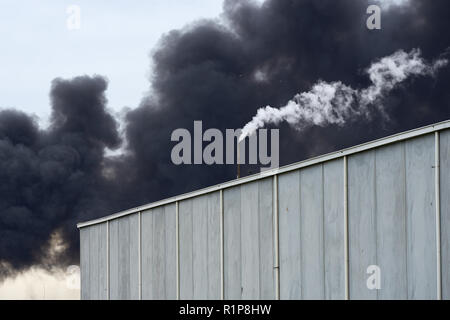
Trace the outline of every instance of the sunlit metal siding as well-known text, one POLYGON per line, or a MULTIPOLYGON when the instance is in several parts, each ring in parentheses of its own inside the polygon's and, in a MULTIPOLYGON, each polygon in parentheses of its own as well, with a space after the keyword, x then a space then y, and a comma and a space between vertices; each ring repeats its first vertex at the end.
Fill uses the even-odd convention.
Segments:
POLYGON ((450 299, 450 121, 414 130, 285 167, 143 206, 103 218, 80 224, 82 299, 89 299, 278 299, 450 299), (371 264, 381 267, 381 290, 368 290, 366 283, 368 278, 367 269, 371 264))

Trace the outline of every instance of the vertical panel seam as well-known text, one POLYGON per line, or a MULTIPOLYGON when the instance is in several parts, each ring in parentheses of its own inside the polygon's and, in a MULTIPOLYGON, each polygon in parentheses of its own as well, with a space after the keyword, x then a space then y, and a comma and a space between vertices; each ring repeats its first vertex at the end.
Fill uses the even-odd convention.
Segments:
POLYGON ((206 298, 209 299, 211 294, 210 289, 210 281, 211 283, 210 274, 210 264, 209 245, 210 245, 209 236, 210 231, 209 228, 209 219, 211 210, 210 209, 210 204, 211 194, 207 195, 206 196, 206 215, 205 219, 206 237, 206 260, 205 258, 206 266, 206 298))
POLYGON ((258 299, 261 299, 262 285, 261 281, 262 267, 261 254, 261 250, 263 249, 261 245, 262 241, 261 240, 262 235, 261 234, 261 221, 260 217, 261 213, 261 196, 260 187, 261 181, 258 181, 257 185, 256 183, 258 196, 257 199, 257 210, 256 214, 257 222, 257 230, 258 238, 257 236, 258 256, 258 299))
POLYGON ((220 198, 219 202, 220 206, 220 221, 219 219, 220 237, 220 291, 221 289, 220 295, 220 299, 224 301, 224 217, 223 196, 223 189, 220 189, 220 195, 219 193, 220 198))
POLYGON ((94 288, 96 289, 94 293, 95 297, 95 299, 100 299, 100 273, 99 275, 100 269, 100 258, 101 260, 100 254, 101 242, 100 244, 101 229, 101 225, 95 225, 95 227, 90 231, 94 231, 94 238, 96 249, 94 252, 95 254, 94 258, 96 270, 95 271, 96 278, 95 281, 95 286, 94 288))
POLYGON ((325 261, 325 207, 325 200, 324 181, 325 183, 324 174, 324 165, 323 162, 321 166, 322 182, 322 191, 321 189, 322 195, 322 225, 322 263, 323 271, 322 269, 323 275, 323 299, 326 299, 326 282, 325 261))
POLYGON ((96 232, 97 250, 97 254, 96 259, 98 259, 97 265, 97 269, 98 269, 96 273, 98 274, 97 285, 97 299, 100 300, 103 296, 102 287, 103 283, 101 281, 101 274, 100 276, 101 270, 101 264, 102 254, 101 250, 102 244, 102 230, 103 224, 98 224, 96 227, 97 231, 96 232))
POLYGON ((441 268, 441 231, 440 208, 440 140, 439 131, 436 131, 435 134, 435 196, 436 232, 436 254, 437 280, 437 300, 441 300, 442 298, 441 268))
POLYGON ((88 256, 87 254, 88 260, 88 267, 89 273, 88 275, 89 279, 89 283, 88 290, 86 290, 87 294, 87 300, 92 300, 91 293, 91 282, 92 284, 91 278, 92 274, 91 261, 91 244, 90 229, 87 229, 88 241, 89 246, 88 247, 88 256))
POLYGON ((156 281, 154 264, 155 257, 157 254, 158 249, 155 245, 155 239, 157 231, 156 232, 157 225, 155 215, 156 217, 156 209, 152 209, 151 214, 151 226, 152 230, 151 235, 151 247, 152 249, 150 259, 151 276, 150 283, 150 291, 151 299, 155 299, 157 298, 156 293, 155 286, 156 288, 156 281))
POLYGON ((239 265, 240 270, 239 289, 240 295, 240 299, 242 299, 243 295, 243 283, 242 278, 243 278, 242 253, 243 250, 242 245, 242 229, 243 231, 242 224, 242 186, 239 186, 239 224, 240 228, 239 233, 239 245, 240 267, 239 265))
POLYGON ((89 282, 89 286, 87 292, 88 301, 92 299, 91 294, 91 282, 92 284, 91 277, 92 273, 91 262, 91 242, 90 229, 87 229, 88 241, 88 253, 87 257, 88 257, 89 282))
POLYGON ((179 203, 180 202, 176 201, 176 226, 175 224, 176 232, 176 282, 176 300, 180 300, 180 262, 179 255, 180 251, 179 246, 179 203))
POLYGON ((348 218, 348 161, 347 156, 343 156, 344 172, 344 212, 344 283, 345 281, 344 294, 345 300, 349 300, 349 241, 348 218))
POLYGON ((163 243, 159 246, 162 248, 163 252, 163 259, 161 262, 163 265, 164 272, 164 276, 163 283, 164 283, 163 290, 163 295, 165 299, 169 299, 167 297, 168 286, 167 267, 167 258, 168 254, 167 245, 167 230, 166 221, 167 215, 166 210, 166 206, 162 206, 163 217, 161 218, 163 226, 163 235, 161 238, 163 243))
POLYGON ((133 293, 134 289, 132 286, 132 282, 131 279, 137 274, 133 274, 134 268, 133 269, 134 262, 132 258, 133 258, 132 242, 133 242, 132 238, 132 228, 133 224, 132 223, 132 219, 134 216, 134 214, 129 216, 128 233, 128 237, 127 242, 129 250, 128 249, 129 265, 129 277, 130 281, 127 283, 129 291, 129 300, 133 299, 133 296, 135 300, 136 299, 133 293))
MULTIPOLYGON (((377 168, 377 161, 376 163, 377 155, 377 149, 373 150, 374 157, 373 155, 374 166, 373 175, 374 173, 373 185, 374 191, 373 196, 374 194, 374 200, 373 198, 374 203, 373 208, 374 208, 373 212, 374 226, 374 234, 375 242, 374 240, 375 252, 375 263, 378 267, 379 266, 378 237, 378 205, 377 200, 378 196, 377 191, 377 176, 376 172, 377 168)), ((376 296, 377 301, 379 298, 379 290, 375 290, 376 296)))
POLYGON ((100 241, 101 235, 101 225, 96 225, 93 229, 95 236, 96 247, 95 254, 95 260, 96 270, 95 272, 97 277, 96 278, 95 284, 96 290, 95 295, 96 295, 95 299, 100 299, 100 292, 101 288, 100 287, 101 283, 100 278, 100 262, 101 257, 100 253, 101 245, 101 239, 100 241))
POLYGON ((280 271, 279 264, 279 220, 278 212, 279 214, 278 201, 278 175, 273 175, 273 188, 274 192, 273 199, 274 221, 273 221, 274 253, 275 261, 274 265, 275 269, 275 299, 280 301, 280 286, 279 275, 280 271))
POLYGON ((110 249, 109 230, 109 221, 107 221, 106 224, 106 268, 106 272, 107 292, 107 300, 110 300, 110 261, 109 253, 110 249))
MULTIPOLYGON (((166 218, 164 222, 165 229, 166 227, 165 242, 164 247, 167 252, 166 251, 165 262, 165 271, 166 283, 171 283, 172 278, 171 280, 169 273, 167 272, 170 267, 169 267, 171 259, 171 244, 170 246, 171 241, 170 239, 173 235, 171 231, 170 226, 169 224, 171 220, 170 217, 171 212, 174 212, 174 216, 176 213, 173 211, 169 209, 167 214, 165 212, 166 218)), ((165 291, 166 297, 166 299, 174 299, 169 295, 172 293, 171 289, 168 285, 165 291)), ((175 206, 172 207, 175 208, 175 206)), ((175 246, 176 248, 176 243, 175 246)))
POLYGON ((129 297, 130 301, 132 297, 132 289, 131 278, 133 277, 132 272, 133 268, 132 253, 131 247, 132 239, 131 233, 132 235, 132 217, 134 216, 129 216, 128 221, 128 234, 127 243, 129 247, 128 256, 128 267, 129 277, 130 281, 127 284, 129 293, 129 297))
POLYGON ((299 170, 299 175, 298 179, 299 187, 299 195, 298 193, 299 205, 298 211, 299 217, 299 253, 300 275, 300 299, 303 299, 303 287, 304 289, 303 280, 304 273, 303 270, 303 262, 302 233, 302 209, 301 211, 302 204, 302 200, 301 195, 302 189, 301 180, 302 174, 302 170, 299 170))
POLYGON ((139 293, 138 291, 139 299, 140 300, 142 300, 142 255, 141 236, 142 232, 141 231, 141 211, 139 211, 138 214, 138 269, 138 285, 139 293))
POLYGON ((195 248, 194 247, 194 200, 195 199, 190 200, 190 207, 191 215, 190 213, 191 223, 191 238, 190 236, 191 246, 191 288, 192 294, 190 298, 195 300, 195 284, 194 259, 195 255, 194 252, 195 248))
POLYGON ((83 262, 83 257, 82 250, 83 252, 82 236, 83 238, 82 233, 81 229, 79 230, 80 242, 80 300, 83 300, 83 277, 82 272, 84 263, 83 262))
POLYGON ((407 190, 408 186, 407 182, 406 157, 406 144, 407 143, 403 142, 403 160, 404 182, 405 187, 404 194, 404 201, 405 223, 405 260, 406 258, 405 265, 406 271, 405 275, 406 279, 406 297, 408 300, 409 292, 408 268, 408 247, 409 243, 408 238, 408 211, 407 190))

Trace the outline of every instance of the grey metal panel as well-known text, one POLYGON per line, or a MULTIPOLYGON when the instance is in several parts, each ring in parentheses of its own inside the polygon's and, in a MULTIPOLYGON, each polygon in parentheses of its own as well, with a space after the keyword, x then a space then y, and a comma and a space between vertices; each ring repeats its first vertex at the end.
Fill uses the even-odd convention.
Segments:
POLYGON ((236 300, 241 298, 241 226, 241 216, 240 212, 241 200, 241 193, 240 186, 239 186, 223 190, 224 222, 224 299, 236 300))
POLYGON ((407 256, 406 213, 406 184, 405 161, 405 146, 403 142, 376 149, 376 202, 375 206, 376 210, 377 232, 377 257, 378 265, 381 270, 381 288, 378 292, 378 299, 407 299, 407 256))
POLYGON ((166 299, 176 299, 177 295, 177 282, 176 259, 176 204, 174 203, 165 206, 165 273, 165 287, 166 299))
POLYGON ((153 239, 154 231, 154 214, 159 210, 156 208, 145 211, 141 213, 141 258, 142 268, 141 266, 142 296, 142 300, 153 299, 163 299, 162 294, 155 289, 160 286, 158 286, 154 283, 161 279, 161 278, 154 276, 154 265, 153 260, 156 255, 154 251, 156 246, 156 250, 162 250, 155 243, 153 239))
POLYGON ((110 298, 124 300, 135 299, 139 299, 139 249, 138 214, 134 214, 111 222, 110 228, 110 298))
POLYGON ((300 183, 299 171, 288 172, 278 177, 279 224, 279 244, 280 266, 280 299, 301 299, 301 272, 300 231, 301 227, 300 218, 300 183))
POLYGON ((221 277, 221 254, 220 250, 221 246, 220 223, 220 192, 216 192, 208 195, 208 200, 207 233, 207 271, 208 269, 207 278, 208 279, 207 286, 207 299, 220 299, 222 290, 221 277))
POLYGON ((367 277, 366 270, 371 265, 377 265, 376 248, 376 229, 375 186, 375 151, 372 150, 354 155, 348 157, 348 202, 349 246, 349 281, 350 299, 377 299, 377 290, 369 290, 366 285, 367 277))
POLYGON ((89 260, 90 264, 89 268, 90 272, 90 300, 94 300, 98 299, 99 291, 99 282, 98 284, 99 276, 98 258, 99 248, 99 241, 98 237, 99 235, 98 228, 98 224, 93 226, 89 228, 89 237, 90 241, 89 260))
POLYGON ((242 292, 242 299, 259 299, 260 286, 259 261, 259 230, 258 226, 259 222, 258 215, 258 201, 259 197, 258 188, 258 183, 252 183, 241 186, 241 190, 241 260, 242 265, 241 268, 242 276, 241 280, 242 292))
POLYGON ((441 255, 442 277, 442 298, 447 300, 450 299, 450 130, 447 130, 440 133, 440 181, 441 221, 441 255))
POLYGON ((219 228, 220 210, 220 204, 219 193, 215 193, 195 198, 192 203, 193 213, 193 269, 194 299, 219 299, 221 290, 220 279, 220 232, 219 228))
POLYGON ((130 231, 130 220, 128 216, 127 217, 118 221, 118 262, 118 272, 117 276, 118 280, 118 295, 120 299, 130 299, 131 295, 131 290, 130 285, 131 285, 130 254, 130 244, 131 240, 130 231))
POLYGON ((272 179, 268 178, 263 180, 224 190, 224 273, 225 299, 273 299, 275 295, 273 264, 273 204, 272 179))
POLYGON ((193 272, 193 218, 192 220, 193 212, 193 199, 189 199, 179 203, 179 246, 180 254, 179 252, 180 276, 180 299, 193 299, 194 295, 193 272))
POLYGON ((81 299, 86 300, 90 299, 90 257, 90 229, 92 226, 80 229, 80 258, 81 280, 81 299))
POLYGON ((327 168, 327 176, 332 180, 327 186, 327 195, 325 199, 324 170, 322 164, 279 176, 279 208, 280 230, 280 299, 324 299, 326 288, 331 292, 327 296, 342 297, 344 292, 343 237, 343 183, 342 160, 331 163, 327 168), (326 218, 326 228, 330 230, 329 238, 325 238, 324 229, 324 222, 326 218), (325 201, 327 206, 327 214, 325 215, 325 201), (326 264, 328 269, 326 274, 326 264))
POLYGON ((82 230, 81 237, 81 256, 80 256, 83 275, 81 283, 81 298, 85 300, 98 300, 107 299, 107 285, 106 240, 106 223, 94 225, 82 230))
POLYGON ((118 240, 119 228, 119 220, 113 220, 109 222, 109 259, 110 277, 109 281, 110 299, 115 300, 120 299, 119 292, 119 244, 118 240))
POLYGON ((318 165, 300 170, 300 206, 301 228, 300 234, 301 236, 301 249, 302 299, 324 299, 324 258, 323 209, 323 165, 318 165))
POLYGON ((273 179, 269 178, 259 182, 259 247, 260 285, 260 299, 266 300, 269 299, 274 299, 275 295, 275 280, 273 271, 274 263, 274 252, 273 229, 273 179))
POLYGON ((153 262, 150 269, 153 275, 153 286, 154 294, 153 299, 156 299, 158 297, 165 297, 165 278, 164 274, 165 264, 165 212, 164 207, 154 208, 152 215, 153 215, 153 242, 154 250, 152 250, 153 256, 153 262))
POLYGON ((130 274, 129 276, 130 286, 129 284, 130 292, 130 299, 136 300, 139 299, 140 294, 139 293, 140 288, 139 283, 139 252, 140 248, 139 241, 139 214, 129 215, 129 261, 130 265, 129 270, 130 274))
MULTIPOLYGON (((192 206, 192 226, 193 256, 192 269, 193 295, 190 299, 207 299, 208 275, 208 264, 207 262, 208 246, 207 242, 208 234, 207 222, 208 218, 208 200, 206 195, 193 199, 192 206)), ((181 229, 180 232, 183 233, 185 229, 181 229)))
POLYGON ((97 233, 99 245, 98 246, 98 259, 97 257, 98 265, 98 294, 97 299, 104 300, 108 299, 107 273, 107 223, 103 223, 98 225, 97 226, 97 233))
POLYGON ((324 164, 324 181, 323 185, 324 191, 324 241, 325 261, 324 266, 325 270, 325 299, 345 299, 345 288, 344 233, 344 184, 343 159, 339 159, 324 164))
POLYGON ((434 162, 434 135, 427 135, 406 142, 406 181, 407 189, 406 196, 407 208, 408 258, 407 262, 408 274, 408 299, 435 299, 437 291, 436 288, 436 248, 435 225, 434 162))
POLYGON ((219 193, 214 193, 194 198, 190 200, 180 202, 180 210, 179 217, 180 225, 179 229, 180 237, 180 299, 219 299, 221 291, 220 276, 220 226, 219 222, 220 216, 220 204, 219 193))
POLYGON ((142 299, 150 299, 154 300, 161 299, 176 299, 176 247, 175 243, 176 239, 175 212, 175 204, 168 205, 146 211, 141 214, 142 242, 142 299))

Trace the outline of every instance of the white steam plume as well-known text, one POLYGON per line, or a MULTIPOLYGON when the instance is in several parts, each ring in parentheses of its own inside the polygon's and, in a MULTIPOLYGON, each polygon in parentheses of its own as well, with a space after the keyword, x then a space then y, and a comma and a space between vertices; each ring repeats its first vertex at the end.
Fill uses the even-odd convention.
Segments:
POLYGON ((408 53, 400 50, 373 63, 366 71, 372 83, 369 87, 362 89, 354 89, 339 81, 330 83, 319 80, 310 91, 298 94, 284 106, 280 108, 275 108, 268 106, 259 109, 251 121, 244 126, 239 141, 252 134, 258 129, 267 124, 278 124, 284 120, 297 129, 301 130, 312 125, 323 126, 330 124, 342 125, 349 119, 359 116, 370 118, 373 108, 383 112, 382 98, 403 81, 409 77, 422 75, 433 76, 437 71, 448 63, 448 59, 438 59, 431 63, 427 63, 421 56, 420 49, 415 49, 408 53))

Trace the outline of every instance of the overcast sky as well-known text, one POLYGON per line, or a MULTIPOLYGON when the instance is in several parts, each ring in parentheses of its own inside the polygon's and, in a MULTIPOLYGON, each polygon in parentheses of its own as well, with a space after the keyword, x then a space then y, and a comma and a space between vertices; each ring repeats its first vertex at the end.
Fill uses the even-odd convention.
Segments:
POLYGON ((100 74, 110 79, 107 94, 110 109, 119 110, 126 106, 135 108, 144 94, 149 88, 150 59, 148 55, 163 33, 182 26, 198 18, 207 17, 215 17, 221 12, 222 0, 169 0, 133 1, 132 5, 127 1, 86 0, 68 1, 41 0, 37 1, 9 0, 1 0, 0 17, 0 50, 2 58, 0 62, 0 108, 16 108, 37 115, 41 124, 45 124, 50 113, 49 94, 51 80, 57 77, 67 78, 85 74, 100 74), (77 30, 69 30, 66 25, 69 15, 66 11, 70 5, 78 5, 81 10, 81 28, 77 30))

